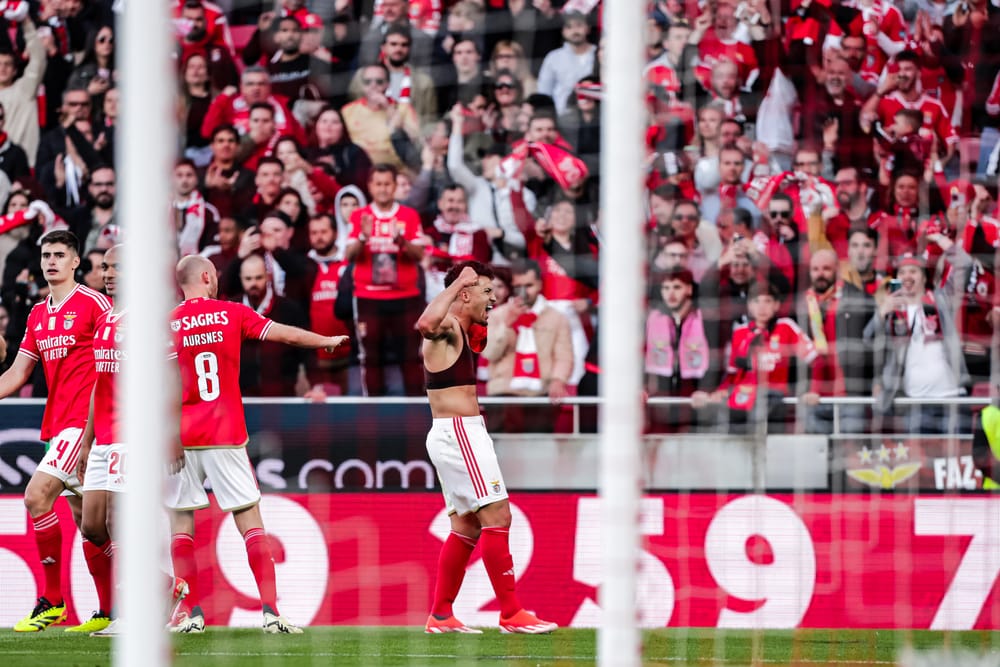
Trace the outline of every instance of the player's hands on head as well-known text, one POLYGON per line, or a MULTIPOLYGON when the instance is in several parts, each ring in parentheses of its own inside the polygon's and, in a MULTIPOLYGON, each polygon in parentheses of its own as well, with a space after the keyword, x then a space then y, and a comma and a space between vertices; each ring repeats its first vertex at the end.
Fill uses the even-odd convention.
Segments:
POLYGON ((476 286, 479 280, 479 274, 470 266, 466 266, 459 276, 458 281, 462 288, 468 288, 476 286))

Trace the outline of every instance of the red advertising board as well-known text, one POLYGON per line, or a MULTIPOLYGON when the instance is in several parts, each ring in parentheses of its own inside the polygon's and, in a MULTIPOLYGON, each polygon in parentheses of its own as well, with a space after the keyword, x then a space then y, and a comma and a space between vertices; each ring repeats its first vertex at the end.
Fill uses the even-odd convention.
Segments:
MULTIPOLYGON (((1000 629, 1000 497, 966 496, 666 494, 644 497, 640 522, 644 540, 639 569, 639 616, 644 626, 1000 629)), ((261 508, 275 548, 280 610, 294 621, 302 624, 421 625, 428 611, 438 550, 449 528, 440 497, 432 493, 266 495, 261 508)), ((573 493, 521 493, 513 497, 512 547, 520 596, 525 606, 563 625, 594 626, 600 622, 597 594, 602 568, 599 498, 573 493)), ((214 508, 198 513, 196 541, 200 570, 198 593, 209 624, 256 625, 261 617, 242 542, 231 520, 214 508)), ((31 608, 42 575, 20 497, 0 497, 0 567, 4 604, 0 614, 0 626, 9 626, 31 608)), ((456 605, 456 614, 470 625, 494 625, 498 610, 477 552, 456 605)), ((88 616, 96 601, 77 538, 65 541, 71 619, 88 616)), ((60 516, 68 527, 70 514, 60 502, 60 516)))

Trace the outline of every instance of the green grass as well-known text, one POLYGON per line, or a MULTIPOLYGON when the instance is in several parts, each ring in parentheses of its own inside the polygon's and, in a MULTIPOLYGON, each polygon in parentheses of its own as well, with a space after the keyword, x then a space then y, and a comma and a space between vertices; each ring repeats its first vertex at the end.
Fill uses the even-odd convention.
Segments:
MULTIPOLYGON (((594 664, 596 657, 596 633, 592 630, 561 630, 551 636, 511 636, 489 629, 483 636, 461 635, 426 636, 417 628, 313 627, 300 636, 266 636, 256 629, 210 628, 205 635, 174 637, 175 666, 206 667, 302 667, 322 665, 367 667, 481 665, 541 666, 594 664)), ((706 666, 765 665, 837 666, 892 665, 903 648, 910 645, 918 650, 942 649, 990 656, 1000 663, 1000 632, 974 632, 803 630, 758 632, 729 630, 671 629, 644 632, 645 665, 702 665, 706 666)), ((16 634, 9 630, 0 630, 0 667, 51 665, 62 667, 87 667, 109 665, 110 640, 67 635, 55 628, 39 634, 16 634)))

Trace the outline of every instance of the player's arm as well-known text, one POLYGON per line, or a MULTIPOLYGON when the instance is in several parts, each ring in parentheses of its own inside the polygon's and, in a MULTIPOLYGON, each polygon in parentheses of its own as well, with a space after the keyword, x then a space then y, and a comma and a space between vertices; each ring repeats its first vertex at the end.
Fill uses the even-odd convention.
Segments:
POLYGON ((328 352, 332 352, 350 339, 346 336, 324 336, 298 327, 272 322, 266 333, 264 339, 269 341, 282 343, 298 347, 310 349, 324 349, 328 352))
POLYGON ((91 394, 89 404, 87 421, 81 439, 81 446, 76 473, 81 484, 83 484, 86 471, 88 457, 92 447, 95 436, 94 429, 94 398, 96 391, 96 385, 91 394))
POLYGON ((28 381, 37 361, 24 354, 18 354, 15 359, 11 367, 0 376, 0 399, 4 398, 9 396, 18 390, 28 381))
POLYGON ((479 276, 473 268, 467 266, 453 283, 434 298, 427 306, 416 324, 416 328, 425 339, 436 340, 452 335, 457 322, 448 316, 451 306, 458 297, 462 290, 478 285, 479 276))

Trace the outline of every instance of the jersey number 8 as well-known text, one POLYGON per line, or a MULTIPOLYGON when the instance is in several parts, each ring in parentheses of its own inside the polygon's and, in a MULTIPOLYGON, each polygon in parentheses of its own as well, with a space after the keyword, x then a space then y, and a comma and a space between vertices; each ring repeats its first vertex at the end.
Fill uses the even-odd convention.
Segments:
POLYGON ((211 352, 202 352, 197 355, 194 360, 194 365, 198 380, 198 390, 200 396, 203 401, 213 401, 218 398, 220 394, 220 390, 218 370, 219 370, 217 358, 215 354, 211 352))

